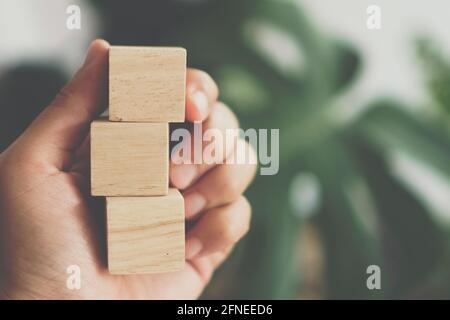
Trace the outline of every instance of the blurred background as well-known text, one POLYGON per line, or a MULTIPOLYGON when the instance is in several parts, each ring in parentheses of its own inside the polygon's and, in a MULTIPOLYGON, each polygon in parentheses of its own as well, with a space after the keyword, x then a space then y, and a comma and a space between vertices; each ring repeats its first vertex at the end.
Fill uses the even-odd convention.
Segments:
POLYGON ((116 45, 170 45, 187 47, 189 54, 189 66, 204 69, 213 75, 221 89, 221 99, 230 105, 238 115, 244 128, 280 128, 280 173, 274 176, 259 176, 247 194, 255 210, 251 232, 217 273, 205 293, 203 298, 266 299, 305 299, 450 298, 450 23, 448 17, 450 3, 445 0, 420 1, 393 0, 168 0, 136 1, 0 0, 0 151, 5 149, 49 102, 81 63, 90 41, 101 36, 116 45), (71 31, 66 27, 67 7, 75 4, 81 8, 81 29, 71 31), (381 8, 381 30, 369 30, 365 24, 369 16, 365 10, 374 3, 381 8), (378 265, 381 269, 381 290, 369 290, 366 285, 368 265, 378 265))

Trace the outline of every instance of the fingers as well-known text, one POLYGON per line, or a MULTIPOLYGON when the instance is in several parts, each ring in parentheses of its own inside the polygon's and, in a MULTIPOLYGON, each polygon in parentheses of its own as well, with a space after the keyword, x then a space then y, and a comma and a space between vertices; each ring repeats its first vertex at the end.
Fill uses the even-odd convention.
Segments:
POLYGON ((210 110, 218 98, 219 92, 217 85, 211 77, 206 73, 202 71, 194 69, 189 69, 187 73, 186 108, 186 119, 191 122, 200 121, 204 121, 210 113, 210 110))
POLYGON ((190 145, 186 147, 191 150, 190 163, 184 164, 176 164, 172 161, 170 165, 170 181, 173 186, 179 189, 184 190, 195 181, 219 162, 223 161, 234 149, 237 139, 228 139, 224 141, 228 129, 237 129, 239 126, 237 119, 230 109, 222 103, 216 102, 208 118, 202 125, 202 132, 191 132, 190 145), (212 153, 216 153, 214 157, 218 160, 214 162, 208 161, 204 161, 203 157, 203 153, 208 146, 209 150, 208 154, 212 153), (218 137, 218 141, 211 137, 211 141, 207 141, 203 138, 208 133, 213 134, 218 137), (196 154, 200 154, 202 162, 195 165, 195 158, 196 154), (198 145, 195 139, 200 139, 201 143, 198 145))
POLYGON ((207 256, 189 260, 189 264, 195 271, 205 285, 209 282, 215 270, 219 267, 232 251, 233 246, 226 249, 207 256))
POLYGON ((256 155, 253 149, 248 143, 243 140, 239 140, 232 155, 237 153, 239 150, 244 150, 239 152, 245 152, 249 155, 245 164, 219 165, 210 171, 191 187, 184 192, 186 216, 187 219, 195 218, 200 212, 236 201, 247 188, 255 176, 256 168, 256 155))
POLYGON ((186 245, 186 259, 189 260, 195 259, 215 253, 226 250, 235 245, 249 230, 251 215, 251 208, 245 197, 241 196, 238 200, 233 203, 207 211, 200 219, 188 234, 186 245))
POLYGON ((89 123, 102 112, 102 101, 106 92, 108 55, 109 44, 102 40, 95 40, 90 47, 87 56, 83 65, 73 78, 61 91, 51 104, 38 117, 26 131, 21 138, 26 144, 37 145, 42 147, 49 146, 66 152, 75 150, 81 142, 85 135, 89 127, 89 123))

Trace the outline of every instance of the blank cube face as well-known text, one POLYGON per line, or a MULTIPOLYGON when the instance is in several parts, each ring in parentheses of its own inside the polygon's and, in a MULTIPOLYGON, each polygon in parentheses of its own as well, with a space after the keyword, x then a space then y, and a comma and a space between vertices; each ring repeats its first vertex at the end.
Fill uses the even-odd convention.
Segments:
POLYGON ((183 122, 185 118, 186 58, 186 50, 181 48, 137 47, 113 47, 109 50, 109 121, 154 122, 183 122))
POLYGON ((95 196, 143 196, 166 195, 168 191, 168 123, 128 123, 110 122, 103 120, 92 122, 91 129, 91 193, 95 196))
POLYGON ((176 189, 170 189, 167 196, 155 197, 131 197, 125 198, 119 197, 107 198, 108 267, 111 274, 126 274, 159 273, 178 271, 184 268, 185 260, 184 199, 176 189))

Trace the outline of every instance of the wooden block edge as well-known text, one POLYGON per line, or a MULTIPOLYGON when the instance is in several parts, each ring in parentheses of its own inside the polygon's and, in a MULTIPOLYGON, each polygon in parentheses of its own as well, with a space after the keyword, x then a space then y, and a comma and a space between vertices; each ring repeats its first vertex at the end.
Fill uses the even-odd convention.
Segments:
MULTIPOLYGON (((183 94, 184 98, 183 109, 182 114, 176 116, 172 118, 171 117, 165 118, 155 118, 151 117, 147 118, 139 118, 139 119, 131 117, 125 120, 121 117, 117 116, 113 113, 109 112, 107 119, 111 122, 134 122, 139 123, 143 122, 156 123, 160 122, 175 123, 182 123, 186 121, 186 96, 187 62, 187 49, 183 47, 160 47, 138 46, 116 46, 112 45, 109 49, 108 56, 108 62, 111 66, 111 51, 123 49, 130 50, 134 50, 151 49, 160 50, 162 49, 179 51, 183 53, 184 65, 185 65, 184 72, 184 79, 183 94)), ((108 93, 111 92, 112 87, 110 81, 108 81, 108 93)), ((110 69, 108 66, 108 73, 107 78, 110 79, 110 69)))
MULTIPOLYGON (((108 225, 106 220, 106 228, 107 239, 106 243, 107 255, 107 266, 109 274, 114 275, 129 275, 152 274, 157 274, 173 272, 178 272, 184 270, 186 264, 185 251, 176 265, 170 268, 162 268, 150 267, 146 268, 144 267, 139 270, 124 270, 116 269, 110 265, 109 252, 108 244, 110 243, 108 225)), ((173 188, 169 188, 168 196, 170 194, 180 201, 181 211, 184 218, 185 207, 184 198, 178 189, 173 188)), ((108 205, 108 199, 117 197, 105 197, 105 209, 107 212, 108 205)), ((184 226, 183 231, 183 237, 185 240, 186 233, 186 229, 184 226)), ((183 243, 185 248, 186 243, 184 239, 183 243)), ((107 213, 106 211, 106 218, 107 220, 107 213)))

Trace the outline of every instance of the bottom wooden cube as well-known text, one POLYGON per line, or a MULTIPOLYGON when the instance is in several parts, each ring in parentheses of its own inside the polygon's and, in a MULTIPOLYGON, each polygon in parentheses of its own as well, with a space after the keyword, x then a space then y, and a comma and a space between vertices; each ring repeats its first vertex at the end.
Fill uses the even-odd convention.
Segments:
POLYGON ((170 189, 167 196, 143 197, 107 197, 107 233, 108 255, 108 267, 111 274, 126 274, 159 273, 178 271, 184 268, 185 260, 185 234, 184 211, 184 199, 177 189, 170 189))

